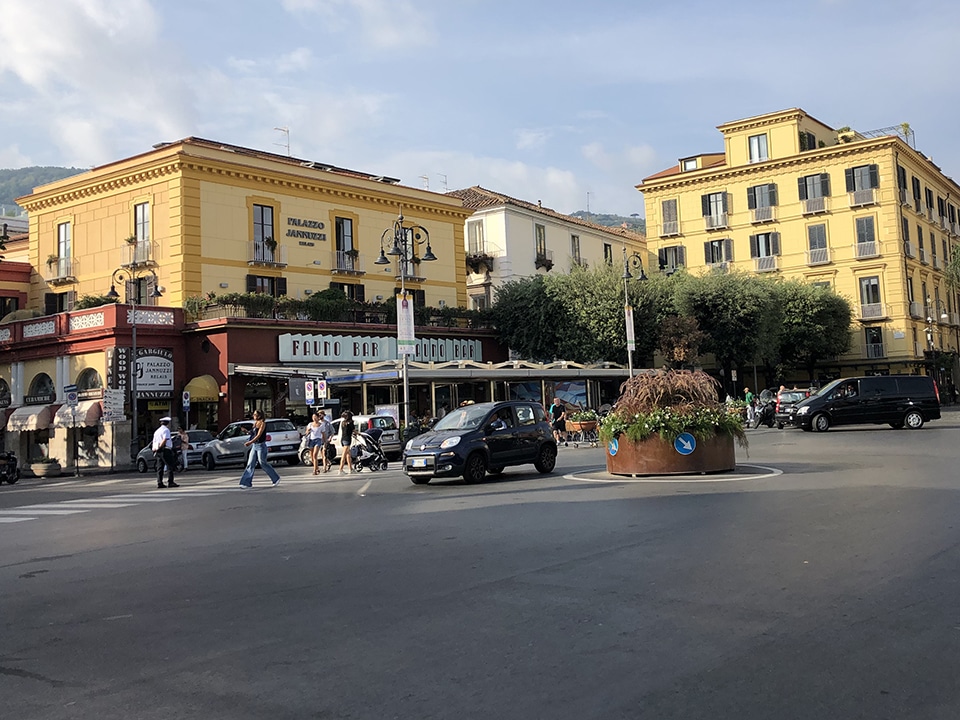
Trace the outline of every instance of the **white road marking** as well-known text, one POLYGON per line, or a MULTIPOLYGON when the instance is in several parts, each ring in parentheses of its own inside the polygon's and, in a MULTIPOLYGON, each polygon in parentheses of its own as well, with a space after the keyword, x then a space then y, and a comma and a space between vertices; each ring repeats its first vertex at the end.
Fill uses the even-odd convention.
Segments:
POLYGON ((372 484, 372 477, 358 490, 357 494, 360 496, 364 496, 372 484))
POLYGON ((73 500, 64 502, 62 505, 66 505, 72 508, 98 509, 100 508, 111 509, 127 507, 132 507, 135 503, 124 502, 126 503, 103 501, 96 501, 73 500))
POLYGON ((73 510, 64 508, 62 509, 54 509, 49 506, 39 506, 31 509, 23 508, 5 509, 0 511, 0 515, 67 515, 78 514, 88 512, 88 510, 80 509, 73 510))
POLYGON ((34 520, 38 518, 34 517, 4 517, 0 516, 0 524, 7 523, 13 523, 34 520))
POLYGON ((705 475, 655 476, 645 476, 637 477, 608 474, 604 468, 588 472, 604 473, 607 477, 599 478, 583 477, 577 474, 563 475, 565 479, 582 482, 605 483, 662 483, 714 483, 759 480, 782 475, 784 471, 771 467, 747 464, 738 464, 737 468, 745 467, 758 468, 766 472, 762 474, 746 474, 740 473, 734 476, 720 473, 705 475))

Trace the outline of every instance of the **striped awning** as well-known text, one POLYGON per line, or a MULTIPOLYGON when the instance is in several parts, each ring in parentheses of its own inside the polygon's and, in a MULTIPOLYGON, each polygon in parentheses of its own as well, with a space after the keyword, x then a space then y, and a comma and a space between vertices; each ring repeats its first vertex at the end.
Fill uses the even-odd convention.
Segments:
POLYGON ((75 422, 77 427, 84 426, 94 427, 99 424, 102 414, 102 405, 99 399, 80 401, 75 408, 65 404, 58 409, 53 418, 52 423, 53 427, 73 427, 75 422))
POLYGON ((41 430, 49 427, 51 421, 52 413, 51 406, 47 405, 31 405, 17 408, 13 411, 7 421, 7 431, 21 432, 41 430))

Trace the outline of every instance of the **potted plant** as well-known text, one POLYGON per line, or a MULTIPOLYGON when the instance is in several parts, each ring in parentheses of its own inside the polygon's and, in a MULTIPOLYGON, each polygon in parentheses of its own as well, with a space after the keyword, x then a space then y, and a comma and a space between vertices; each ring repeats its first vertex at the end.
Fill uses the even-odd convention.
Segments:
POLYGON ((33 474, 38 477, 55 477, 61 475, 62 469, 58 459, 54 457, 44 457, 35 461, 30 464, 30 469, 33 474))
POLYGON ((46 260, 46 264, 51 267, 59 262, 59 256, 56 254, 49 254, 46 260))
POLYGON ((567 429, 573 432, 591 431, 596 429, 599 418, 596 411, 587 409, 589 410, 579 410, 569 414, 567 420, 567 429))
POLYGON ((125 239, 126 243, 130 245, 136 245, 138 241, 136 235, 131 235, 125 239))
POLYGON ((264 246, 268 248, 272 252, 276 250, 277 246, 277 241, 270 237, 264 237, 263 242, 264 246))
POLYGON ((358 249, 354 248, 350 248, 345 251, 345 254, 350 257, 354 259, 355 259, 359 256, 359 252, 358 249))
POLYGON ((735 468, 734 440, 746 449, 747 443, 742 417, 739 412, 732 413, 718 399, 719 383, 702 371, 660 370, 639 373, 623 384, 620 397, 609 414, 601 421, 599 434, 607 449, 607 470, 613 474, 634 475, 665 475, 728 471, 735 468))

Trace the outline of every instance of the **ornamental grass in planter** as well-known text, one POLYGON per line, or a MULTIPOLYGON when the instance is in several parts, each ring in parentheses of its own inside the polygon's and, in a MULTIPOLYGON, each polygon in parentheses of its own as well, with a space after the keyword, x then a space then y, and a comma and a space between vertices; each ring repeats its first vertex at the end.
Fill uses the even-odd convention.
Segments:
POLYGON ((663 474, 731 470, 734 466, 734 440, 742 447, 748 447, 742 416, 730 412, 718 399, 719 383, 702 371, 656 370, 641 373, 627 380, 621 387, 621 395, 610 412, 600 423, 599 437, 607 447, 607 471, 619 474, 663 474), (694 449, 684 455, 675 449, 674 443, 683 432, 696 438, 694 449))

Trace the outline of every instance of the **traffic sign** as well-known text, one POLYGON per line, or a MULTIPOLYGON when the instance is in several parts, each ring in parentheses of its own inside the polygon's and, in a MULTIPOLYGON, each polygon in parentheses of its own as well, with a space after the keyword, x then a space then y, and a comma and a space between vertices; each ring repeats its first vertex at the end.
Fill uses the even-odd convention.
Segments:
POLYGON ((618 452, 619 447, 618 446, 618 441, 615 437, 609 441, 609 442, 607 447, 608 451, 611 456, 616 456, 618 452))
POLYGON ((314 386, 314 382, 310 380, 304 381, 304 391, 306 403, 309 407, 315 404, 314 386))
POLYGON ((674 446, 677 452, 682 455, 689 455, 693 453, 696 447, 696 439, 692 434, 685 432, 677 436, 674 443, 674 446))
POLYGON ((315 385, 316 393, 316 397, 320 399, 327 399, 327 383, 325 379, 318 379, 315 385))
POLYGON ((78 404, 78 390, 76 385, 68 385, 64 387, 64 391, 66 403, 69 407, 76 407, 78 404))
POLYGON ((183 391, 182 396, 182 403, 184 411, 187 412, 189 411, 191 402, 190 401, 190 391, 183 391))

